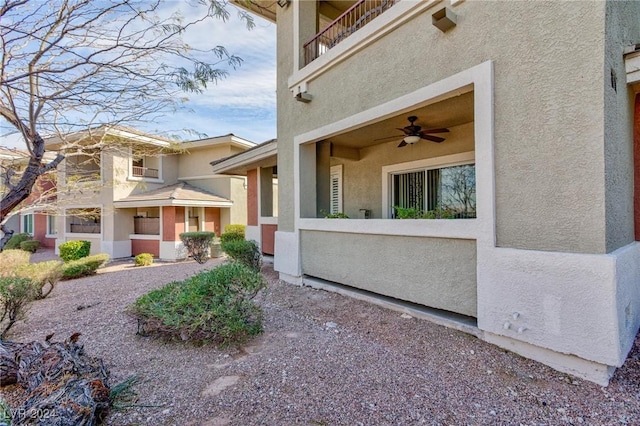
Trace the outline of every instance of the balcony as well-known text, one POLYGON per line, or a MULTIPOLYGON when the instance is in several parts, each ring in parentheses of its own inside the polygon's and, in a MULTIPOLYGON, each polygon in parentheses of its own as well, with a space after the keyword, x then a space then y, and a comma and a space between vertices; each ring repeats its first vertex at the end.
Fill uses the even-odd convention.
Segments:
POLYGON ((153 178, 157 179, 159 175, 158 170, 158 169, 149 168, 145 167, 137 166, 133 165, 135 166, 132 166, 132 175, 135 177, 153 178))
POLYGON ((376 18, 401 0, 360 0, 347 10, 335 20, 310 40, 304 44, 304 49, 305 65, 307 65, 376 18))
POLYGON ((134 234, 151 235, 160 235, 160 218, 134 217, 134 234))

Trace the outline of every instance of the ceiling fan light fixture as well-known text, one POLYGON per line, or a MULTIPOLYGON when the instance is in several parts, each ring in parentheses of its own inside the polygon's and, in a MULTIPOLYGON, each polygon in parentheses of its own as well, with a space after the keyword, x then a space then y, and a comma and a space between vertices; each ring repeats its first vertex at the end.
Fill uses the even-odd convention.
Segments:
POLYGON ((419 135, 409 135, 404 138, 404 141, 409 144, 413 144, 419 142, 421 138, 420 137, 419 135))

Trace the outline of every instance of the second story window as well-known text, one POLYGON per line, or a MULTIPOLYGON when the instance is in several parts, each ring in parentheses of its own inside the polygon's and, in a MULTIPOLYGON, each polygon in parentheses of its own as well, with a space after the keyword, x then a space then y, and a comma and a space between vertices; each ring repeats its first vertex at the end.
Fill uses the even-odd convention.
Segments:
POLYGON ((70 152, 66 153, 65 164, 66 179, 67 183, 74 182, 96 181, 101 179, 101 156, 99 150, 83 150, 81 151, 70 152))

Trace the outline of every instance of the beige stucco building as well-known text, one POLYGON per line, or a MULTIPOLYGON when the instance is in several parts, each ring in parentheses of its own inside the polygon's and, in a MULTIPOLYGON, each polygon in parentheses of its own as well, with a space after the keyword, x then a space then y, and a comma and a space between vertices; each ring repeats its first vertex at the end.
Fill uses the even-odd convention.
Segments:
MULTIPOLYGON (((64 143, 85 146, 79 156, 67 151, 67 157, 58 168, 58 215, 47 233, 56 238, 56 250, 62 242, 73 240, 86 240, 92 242, 92 253, 107 253, 113 258, 127 257, 146 252, 164 260, 176 260, 188 256, 178 234, 187 231, 214 231, 218 236, 227 224, 245 224, 247 220, 246 181, 244 177, 218 175, 213 173, 209 164, 212 158, 223 158, 246 150, 256 144, 231 134, 194 141, 179 143, 150 135, 131 129, 113 126, 107 126, 90 131, 68 136, 64 143), (97 143, 101 148, 92 151, 86 147, 97 143)), ((60 149, 62 145, 60 140, 52 139, 47 142, 47 149, 60 149)))
POLYGON ((640 326, 640 259, 638 198, 635 157, 640 151, 638 49, 640 41, 640 2, 496 2, 452 0, 308 1, 254 1, 253 11, 277 23, 278 63, 278 157, 279 211, 275 245, 275 267, 283 279, 295 283, 334 283, 421 305, 470 325, 478 337, 564 371, 604 384, 625 359, 640 326), (341 211, 350 218, 324 218, 341 211), (396 219, 407 214, 426 218, 396 219))

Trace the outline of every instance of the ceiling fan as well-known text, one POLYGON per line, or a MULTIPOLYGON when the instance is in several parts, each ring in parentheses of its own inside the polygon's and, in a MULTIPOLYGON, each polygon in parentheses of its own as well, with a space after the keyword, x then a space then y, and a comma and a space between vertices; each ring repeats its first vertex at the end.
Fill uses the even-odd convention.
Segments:
MULTIPOLYGON (((444 141, 444 138, 437 136, 433 136, 433 134, 444 133, 450 132, 448 128, 435 128, 422 130, 421 126, 415 124, 418 118, 415 116, 409 116, 408 120, 410 124, 402 128, 396 128, 404 133, 404 138, 397 147, 401 147, 418 142, 421 139, 423 139, 439 143, 444 141)), ((400 137, 400 135, 396 136, 392 136, 374 140, 381 140, 400 137)))

